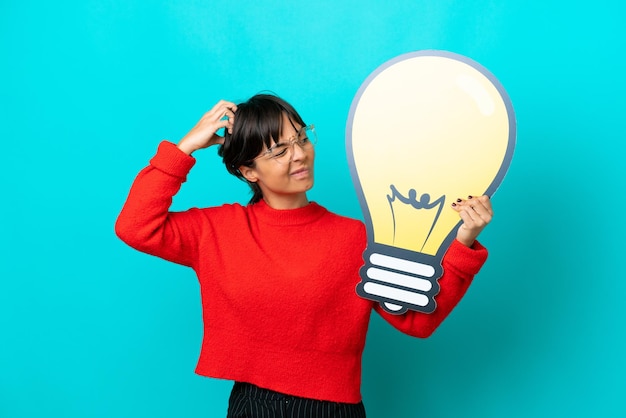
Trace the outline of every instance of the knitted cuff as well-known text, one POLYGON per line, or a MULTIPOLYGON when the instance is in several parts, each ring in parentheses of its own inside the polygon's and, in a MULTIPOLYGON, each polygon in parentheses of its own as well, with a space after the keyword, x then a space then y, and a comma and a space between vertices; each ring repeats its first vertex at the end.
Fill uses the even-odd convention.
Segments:
POLYGON ((187 175, 196 162, 195 158, 182 152, 176 145, 168 141, 162 141, 159 145, 156 155, 150 160, 150 165, 168 174, 185 180, 187 175))
POLYGON ((464 245, 455 239, 450 246, 444 258, 444 261, 449 262, 457 269, 472 275, 476 275, 480 270, 487 258, 488 254, 487 249, 477 241, 475 241, 471 248, 464 245))

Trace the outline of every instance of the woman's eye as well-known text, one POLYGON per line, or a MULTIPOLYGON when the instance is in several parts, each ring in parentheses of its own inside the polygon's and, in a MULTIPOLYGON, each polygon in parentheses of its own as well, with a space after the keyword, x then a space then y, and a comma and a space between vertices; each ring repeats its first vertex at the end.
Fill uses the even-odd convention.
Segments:
POLYGON ((285 146, 278 146, 273 150, 272 155, 275 157, 279 157, 285 154, 287 150, 287 147, 285 146))

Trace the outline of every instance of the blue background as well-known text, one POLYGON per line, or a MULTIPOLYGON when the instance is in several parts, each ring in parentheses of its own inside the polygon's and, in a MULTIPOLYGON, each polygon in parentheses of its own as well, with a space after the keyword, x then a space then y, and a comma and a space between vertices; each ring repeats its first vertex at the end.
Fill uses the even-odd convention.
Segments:
MULTIPOLYGON (((398 55, 421 49, 442 49, 468 56, 488 68, 505 85, 517 113, 518 144, 509 173, 493 200, 497 215, 480 240, 490 248, 489 261, 458 308, 430 339, 418 340, 402 335, 374 315, 364 356, 363 393, 369 417, 479 417, 626 416, 626 344, 624 337, 626 280, 620 254, 624 233, 624 171, 623 167, 626 27, 626 7, 622 1, 462 1, 440 0, 283 2, 262 0, 232 2, 127 0, 46 2, 3 0, 0 4, 0 117, 2 200, 0 211, 0 417, 222 417, 232 383, 194 375, 202 332, 198 286, 192 271, 139 253, 125 246, 114 236, 113 225, 134 175, 148 162, 161 138, 177 141, 220 98, 240 101, 269 88, 293 103, 319 133, 316 185, 309 196, 338 213, 362 219, 346 161, 344 135, 350 104, 361 83, 380 64, 398 55)), ((176 209, 248 200, 247 186, 228 176, 213 149, 197 153, 198 162, 174 204, 176 209)))

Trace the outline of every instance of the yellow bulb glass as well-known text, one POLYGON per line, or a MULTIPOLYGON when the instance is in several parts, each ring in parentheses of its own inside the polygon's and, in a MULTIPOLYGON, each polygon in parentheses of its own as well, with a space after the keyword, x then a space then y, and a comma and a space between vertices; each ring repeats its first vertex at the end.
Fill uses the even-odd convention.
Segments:
POLYGON ((368 230, 368 249, 365 254, 366 264, 361 272, 362 282, 356 289, 360 295, 381 302, 389 312, 401 313, 409 309, 431 313, 436 307, 434 297, 439 290, 437 279, 442 275, 441 260, 460 223, 459 214, 450 207, 454 200, 472 195, 493 194, 509 166, 515 143, 515 120, 512 106, 504 89, 485 68, 463 56, 443 51, 420 51, 400 56, 382 65, 362 85, 353 102, 348 123, 346 143, 352 177, 358 193, 368 230))

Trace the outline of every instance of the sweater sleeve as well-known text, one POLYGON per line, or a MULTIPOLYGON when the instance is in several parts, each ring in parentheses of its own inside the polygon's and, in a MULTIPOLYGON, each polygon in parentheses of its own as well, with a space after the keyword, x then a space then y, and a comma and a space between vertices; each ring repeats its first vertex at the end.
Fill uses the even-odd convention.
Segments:
POLYGON ((464 296, 474 277, 487 259, 487 250, 477 240, 470 249, 454 239, 442 261, 444 272, 439 280, 440 292, 434 297, 437 304, 435 311, 429 314, 413 311, 409 311, 401 315, 394 315, 384 311, 379 304, 375 304, 375 310, 390 324, 402 332, 415 337, 426 338, 430 336, 449 314, 464 296))
POLYGON ((187 175, 195 163, 195 159, 181 151, 171 142, 164 141, 159 145, 156 155, 150 160, 150 164, 139 172, 130 190, 129 194, 115 225, 115 232, 120 239, 130 246, 138 250, 182 265, 193 266, 198 250, 200 214, 198 208, 183 212, 169 212, 173 197, 179 190, 187 175))

